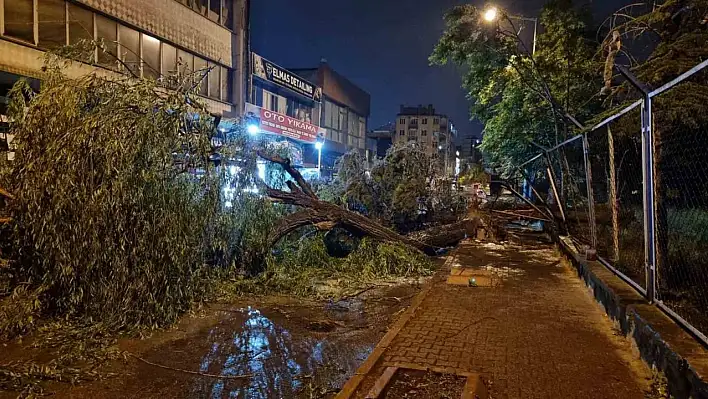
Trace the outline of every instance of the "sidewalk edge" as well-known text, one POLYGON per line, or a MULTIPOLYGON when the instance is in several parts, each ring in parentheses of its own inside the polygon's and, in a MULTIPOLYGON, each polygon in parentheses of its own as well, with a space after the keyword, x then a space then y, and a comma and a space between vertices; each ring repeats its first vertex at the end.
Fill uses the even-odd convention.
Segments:
MULTIPOLYGON (((346 382, 340 391, 335 397, 335 399, 348 399, 356 392, 364 378, 378 362, 383 354, 396 336, 412 317, 423 301, 436 283, 434 276, 425 286, 421 292, 416 295, 412 302, 410 307, 401 315, 377 344, 372 352, 357 370, 353 376, 346 382)), ((449 269, 457 256, 458 245, 449 255, 441 269, 449 269)))

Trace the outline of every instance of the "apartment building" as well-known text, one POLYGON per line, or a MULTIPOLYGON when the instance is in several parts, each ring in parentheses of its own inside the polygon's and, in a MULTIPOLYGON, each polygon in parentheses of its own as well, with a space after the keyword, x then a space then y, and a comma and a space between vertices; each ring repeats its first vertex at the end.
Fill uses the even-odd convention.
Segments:
POLYGON ((244 69, 247 53, 247 0, 0 0, 0 115, 4 114, 7 92, 16 81, 23 77, 31 79, 32 84, 39 90, 42 74, 43 56, 45 51, 61 46, 75 44, 82 40, 94 40, 105 44, 106 51, 97 51, 89 63, 72 66, 67 72, 71 77, 89 73, 128 73, 147 78, 158 79, 177 70, 178 64, 186 73, 210 68, 210 72, 201 82, 200 93, 211 112, 227 117, 240 115, 243 111, 246 82, 244 69))
POLYGON ((439 160, 441 168, 448 174, 454 174, 455 158, 455 139, 457 135, 457 131, 450 119, 445 115, 437 113, 433 105, 412 107, 402 105, 396 119, 396 127, 393 139, 393 144, 413 142, 420 146, 426 153, 434 159, 439 160))

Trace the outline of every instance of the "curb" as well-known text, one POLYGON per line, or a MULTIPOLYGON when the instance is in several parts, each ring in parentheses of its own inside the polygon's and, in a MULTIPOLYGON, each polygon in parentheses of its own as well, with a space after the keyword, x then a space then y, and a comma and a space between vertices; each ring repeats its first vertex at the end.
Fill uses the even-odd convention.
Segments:
POLYGON ((708 384, 699 370, 708 371, 708 354, 702 346, 672 320, 638 294, 634 289, 599 262, 585 260, 565 238, 561 237, 559 247, 566 260, 576 269, 579 278, 584 281, 594 299, 602 306, 607 316, 618 323, 623 334, 632 341, 643 361, 649 366, 657 369, 666 376, 669 394, 678 399, 708 399, 708 384))
MULTIPOLYGON (((366 376, 378 362, 393 340, 401 330, 410 320, 436 283, 434 276, 423 289, 413 300, 411 306, 407 309, 382 338, 374 348, 372 352, 357 370, 353 376, 346 382, 340 391, 335 397, 335 399, 349 399, 355 393, 366 376)), ((443 269, 449 268, 457 256, 458 246, 452 251, 443 265, 443 269)))

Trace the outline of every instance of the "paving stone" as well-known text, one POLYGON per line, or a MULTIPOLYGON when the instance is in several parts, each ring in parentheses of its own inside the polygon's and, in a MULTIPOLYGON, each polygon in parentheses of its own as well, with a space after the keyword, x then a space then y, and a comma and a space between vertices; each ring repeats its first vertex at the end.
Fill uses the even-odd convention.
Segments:
POLYGON ((506 246, 465 241, 457 251, 458 260, 468 275, 474 275, 474 268, 485 271, 477 275, 489 276, 486 266, 491 265, 494 270, 505 270, 502 277, 494 276, 489 278, 500 281, 492 287, 477 289, 446 284, 447 271, 436 277, 435 284, 407 323, 386 351, 389 361, 447 368, 453 372, 481 373, 483 379, 492 383, 491 393, 496 398, 643 398, 646 387, 645 372, 626 359, 631 356, 631 347, 612 335, 611 327, 598 306, 588 294, 584 286, 571 270, 558 268, 554 249, 547 247, 506 246))

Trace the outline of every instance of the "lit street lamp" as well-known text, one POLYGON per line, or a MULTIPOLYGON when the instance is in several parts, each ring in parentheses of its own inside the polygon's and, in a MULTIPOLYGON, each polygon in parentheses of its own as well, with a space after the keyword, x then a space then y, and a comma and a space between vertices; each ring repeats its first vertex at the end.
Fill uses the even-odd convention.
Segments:
POLYGON ((497 11, 496 7, 490 7, 485 11, 484 15, 484 19, 489 22, 493 22, 497 17, 497 11))
MULTIPOLYGON (((537 40, 537 31, 538 19, 534 18, 519 16, 511 15, 504 13, 503 14, 504 17, 514 19, 525 21, 534 22, 533 42, 532 51, 532 56, 535 55, 536 46, 537 40)), ((483 17, 485 21, 490 22, 496 21, 500 13, 496 7, 490 7, 483 13, 483 17)))
POLYGON ((318 178, 321 178, 321 163, 322 151, 324 143, 321 141, 317 141, 316 140, 315 147, 318 151, 318 178))

